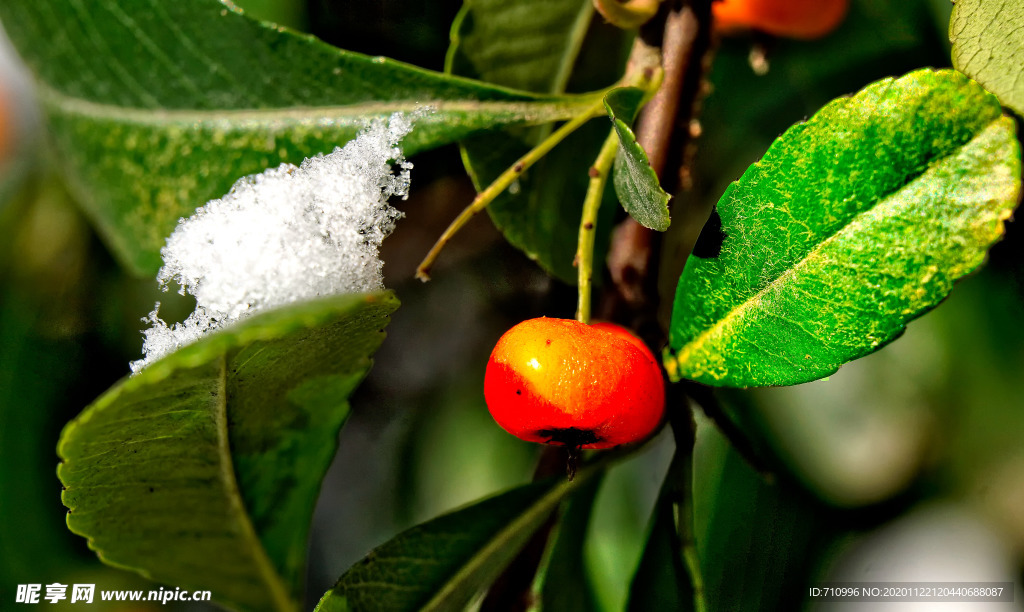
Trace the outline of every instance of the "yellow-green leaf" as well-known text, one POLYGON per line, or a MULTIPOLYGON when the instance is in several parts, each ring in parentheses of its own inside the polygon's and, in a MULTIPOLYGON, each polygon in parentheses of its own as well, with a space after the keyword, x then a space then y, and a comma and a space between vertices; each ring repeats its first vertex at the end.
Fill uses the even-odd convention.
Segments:
POLYGON ((940 303, 957 280, 982 264, 988 248, 1002 236, 1004 223, 1017 203, 1021 183, 1020 150, 1012 120, 1003 116, 997 99, 959 72, 922 70, 897 79, 880 80, 852 97, 834 100, 806 122, 793 126, 723 194, 716 210, 722 224, 708 224, 679 281, 665 363, 672 379, 689 378, 712 385, 753 386, 796 384, 827 376, 844 363, 871 352, 900 335, 907 322, 940 303))
POLYGON ((1015 0, 957 0, 954 5, 950 21, 949 36, 952 43, 952 60, 955 67, 979 82, 998 97, 1003 104, 1024 116, 1024 22, 1024 4, 1015 0))

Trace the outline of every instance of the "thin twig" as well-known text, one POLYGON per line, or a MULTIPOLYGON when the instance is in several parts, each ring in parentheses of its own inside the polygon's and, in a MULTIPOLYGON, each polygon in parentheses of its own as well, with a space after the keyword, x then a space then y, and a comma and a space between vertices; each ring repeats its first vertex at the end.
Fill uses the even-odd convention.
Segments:
POLYGON ((637 138, 646 151, 652 168, 661 178, 665 167, 670 142, 678 138, 676 122, 684 87, 685 74, 695 46, 697 25, 692 11, 671 11, 666 15, 662 43, 664 78, 661 87, 645 108, 638 122, 637 138))
POLYGON ((608 176, 611 170, 618 148, 619 141, 616 132, 612 129, 601 148, 597 157, 589 172, 590 177, 584 202, 579 231, 578 244, 575 262, 578 269, 578 306, 576 316, 577 320, 588 325, 591 317, 591 287, 593 272, 594 246, 598 213, 603 197, 608 176))
POLYGON ((429 272, 441 251, 452 238, 468 221, 485 208, 520 177, 525 171, 542 158, 558 144, 589 120, 604 114, 603 101, 599 101, 561 126, 534 148, 520 158, 500 175, 485 189, 478 194, 471 204, 464 209, 442 234, 417 268, 416 277, 425 282, 429 280, 429 272))

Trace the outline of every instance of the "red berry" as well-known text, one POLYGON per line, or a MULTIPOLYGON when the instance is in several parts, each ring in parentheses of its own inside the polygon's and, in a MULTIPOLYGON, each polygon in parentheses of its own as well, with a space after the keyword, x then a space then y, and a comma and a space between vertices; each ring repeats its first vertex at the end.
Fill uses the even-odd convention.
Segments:
POLYGON ((484 387, 485 398, 491 415, 503 429, 524 440, 587 449, 603 449, 644 439, 657 429, 664 415, 664 383, 656 358, 642 342, 625 329, 610 323, 586 325, 577 321, 544 317, 521 322, 504 334, 495 346, 487 365, 484 387))
POLYGON ((849 0, 722 0, 712 4, 716 30, 728 33, 743 29, 754 29, 778 36, 803 39, 819 38, 835 29, 845 16, 849 0))

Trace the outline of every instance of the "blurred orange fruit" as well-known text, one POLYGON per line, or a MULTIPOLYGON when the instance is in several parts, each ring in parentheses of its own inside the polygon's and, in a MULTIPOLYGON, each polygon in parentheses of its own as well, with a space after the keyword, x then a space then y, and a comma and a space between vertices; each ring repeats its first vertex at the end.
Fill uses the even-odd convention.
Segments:
POLYGON ((756 29, 776 36, 803 39, 812 39, 822 37, 836 28, 845 16, 848 6, 848 0, 721 0, 712 4, 716 29, 724 33, 729 33, 745 29, 756 29))

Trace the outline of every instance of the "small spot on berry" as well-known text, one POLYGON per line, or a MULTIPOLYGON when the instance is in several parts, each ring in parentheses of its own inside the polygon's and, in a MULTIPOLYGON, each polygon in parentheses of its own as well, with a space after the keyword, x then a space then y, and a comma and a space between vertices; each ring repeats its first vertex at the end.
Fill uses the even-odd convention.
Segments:
POLYGON ((522 395, 522 393, 521 389, 517 389, 516 391, 516 395, 522 395))
POLYGON ((552 342, 552 340, 550 339, 546 339, 546 345, 550 345, 552 342))

